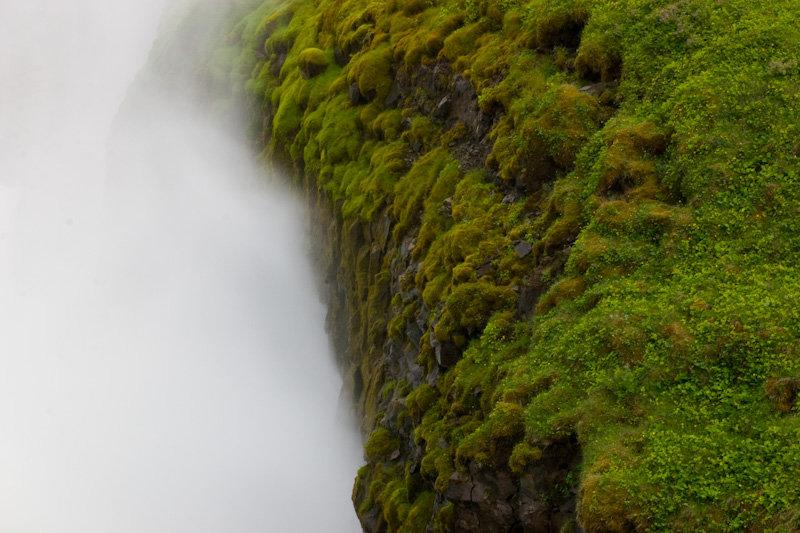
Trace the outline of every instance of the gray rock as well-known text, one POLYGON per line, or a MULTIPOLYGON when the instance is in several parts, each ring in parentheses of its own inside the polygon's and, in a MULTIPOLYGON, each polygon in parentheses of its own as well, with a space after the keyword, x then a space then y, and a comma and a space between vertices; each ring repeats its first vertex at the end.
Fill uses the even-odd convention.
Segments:
POLYGON ((299 67, 300 72, 302 77, 307 80, 317 76, 323 73, 327 69, 327 65, 322 66, 309 63, 299 67))
POLYGON ((389 92, 383 104, 387 107, 391 107, 400 101, 402 95, 402 91, 399 85, 396 80, 392 84, 390 88, 389 92))
POLYGON ((538 287, 526 287, 522 289, 518 302, 518 312, 520 316, 527 316, 531 312, 538 301, 542 289, 538 287))
POLYGON ((601 82, 591 85, 586 86, 579 89, 579 92, 586 94, 591 96, 598 97, 603 93, 606 88, 605 84, 601 82))
POLYGON ((352 82, 349 87, 349 97, 351 101, 354 105, 358 105, 363 102, 363 98, 361 94, 357 82, 352 82))
POLYGON ((550 508, 546 502, 534 502, 536 503, 523 504, 519 510, 519 517, 525 533, 551 533, 550 508))
POLYGON ((471 510, 462 508, 457 508, 455 512, 454 521, 455 531, 467 533, 478 533, 482 531, 480 521, 477 513, 471 510))
POLYGON ((414 346, 419 347, 419 344, 422 337, 423 332, 417 323, 410 321, 406 326, 406 335, 408 339, 414 346))
POLYGON ((449 341, 439 342, 432 330, 431 329, 430 337, 430 341, 435 353, 435 358, 438 365, 443 368, 448 368, 454 365, 461 359, 462 352, 455 344, 449 341))
POLYGON ((453 502, 465 502, 472 501, 472 496, 473 484, 469 474, 457 471, 451 475, 448 481, 448 486, 445 495, 446 499, 453 502))
POLYGON ((445 96, 438 103, 433 111, 433 115, 438 118, 445 118, 449 115, 452 108, 452 101, 449 96, 445 96))
POLYGON ((530 254, 532 250, 532 244, 524 241, 522 241, 515 245, 514 250, 516 254, 517 254, 519 258, 523 258, 530 254))
POLYGON ((349 62, 350 58, 349 54, 345 54, 343 50, 337 47, 334 51, 334 60, 339 66, 343 67, 349 62))
POLYGON ((376 237, 381 248, 385 249, 388 241, 388 237, 391 229, 391 219, 385 211, 378 221, 375 229, 376 237))
POLYGON ((491 262, 487 262, 477 270, 477 274, 478 278, 480 278, 487 275, 488 274, 494 270, 493 266, 491 262))

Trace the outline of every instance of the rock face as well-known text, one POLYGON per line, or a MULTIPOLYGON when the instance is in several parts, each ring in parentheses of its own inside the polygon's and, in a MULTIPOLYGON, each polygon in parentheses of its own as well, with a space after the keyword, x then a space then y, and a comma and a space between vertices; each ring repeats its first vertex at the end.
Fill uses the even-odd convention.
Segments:
MULTIPOLYGON (((445 300, 430 309, 414 279, 425 266, 419 251, 419 226, 405 233, 398 232, 393 206, 386 207, 369 221, 344 219, 334 202, 310 181, 304 181, 305 194, 311 199, 312 227, 325 230, 315 232, 320 272, 326 272, 322 291, 328 296, 328 326, 340 364, 349 370, 346 379, 365 436, 377 427, 387 428, 401 439, 401 447, 389 456, 370 463, 368 473, 357 478, 353 496, 364 532, 396 531, 397 527, 386 518, 387 506, 376 493, 376 481, 384 492, 394 484, 390 478, 405 473, 414 491, 432 496, 425 509, 426 516, 413 531, 431 530, 474 532, 538 532, 582 531, 576 520, 577 471, 581 455, 578 443, 571 439, 546 445, 540 460, 521 474, 512 472, 508 465, 514 442, 510 438, 497 448, 489 463, 470 460, 461 464, 441 483, 428 476, 423 462, 432 446, 452 455, 455 446, 442 439, 432 442, 419 438, 420 421, 409 415, 408 394, 424 385, 440 388, 444 375, 463 358, 464 345, 447 332, 437 335, 437 326, 447 318, 445 300), (420 353, 431 352, 428 361, 421 360, 420 353)), ((448 145, 463 170, 481 168, 492 147, 487 135, 498 117, 481 111, 475 89, 460 73, 454 74, 447 63, 422 66, 411 74, 397 71, 384 103, 390 109, 405 101, 446 131, 464 127, 464 133, 448 145)), ((522 316, 529 312, 550 282, 537 276, 542 267, 524 278, 519 307, 511 314, 522 316)), ((555 275, 562 269, 569 251, 566 247, 539 261, 555 275)), ((413 163, 430 152, 423 139, 409 139, 409 156, 413 163)), ((523 241, 509 246, 513 257, 523 260, 533 252, 535 245, 523 241)), ((353 106, 368 103, 355 82, 349 85, 348 97, 353 106)), ((491 257, 475 272, 479 278, 490 279, 498 260, 491 257)), ((439 212, 449 219, 453 198, 445 198, 439 212)), ((466 330, 464 336, 473 337, 479 332, 466 330)))
MULTIPOLYGON (((346 387, 352 398, 365 436, 377 428, 388 428, 402 443, 394 453, 371 462, 356 481, 353 497, 364 531, 375 532, 398 530, 387 516, 387 491, 398 484, 394 476, 405 476, 407 490, 430 496, 420 507, 425 514, 412 531, 443 530, 474 532, 558 532, 576 521, 577 470, 581 453, 573 439, 547 445, 541 460, 518 475, 507 466, 515 440, 507 439, 497 446, 489 462, 466 460, 444 478, 423 462, 434 446, 450 462, 457 446, 437 436, 435 443, 420 437, 422 407, 409 406, 409 394, 425 385, 437 391, 446 375, 463 357, 465 342, 439 325, 452 320, 443 299, 430 308, 416 279, 425 267, 425 258, 420 252, 421 219, 416 217, 408 231, 398 231, 397 211, 391 204, 367 220, 348 220, 328 194, 316 187, 307 170, 299 177, 309 203, 319 271, 324 273, 322 292, 327 295, 328 327, 340 365, 346 369, 346 387)), ((485 168, 484 162, 492 147, 487 135, 499 116, 482 111, 473 85, 444 62, 418 68, 411 73, 396 71, 383 105, 391 109, 409 105, 443 132, 461 131, 447 146, 463 172, 485 168)), ((509 292, 510 316, 527 314, 550 280, 539 281, 535 269, 520 280, 524 298, 519 298, 519 287, 509 292)), ((432 152, 426 139, 409 135, 406 157, 411 167, 432 152)), ((507 252, 496 250, 475 270, 476 279, 491 280, 496 274, 498 259, 507 252)), ((527 241, 508 245, 508 256, 521 261, 532 254, 535 246, 527 241)), ((557 250, 541 261, 556 275, 563 267, 567 254, 557 250)), ((368 103, 355 81, 348 86, 347 96, 353 106, 368 103)), ((453 197, 443 198, 437 212, 446 220, 452 220, 453 197)), ((463 328, 462 337, 476 338, 482 325, 463 328)), ((504 186, 505 194, 496 198, 496 202, 515 190, 504 186)), ((403 126, 410 134, 414 127, 411 120, 403 126)), ((477 292, 472 298, 485 298, 477 292)))
POLYGON ((456 531, 473 532, 496 532, 517 531, 527 533, 556 533, 571 525, 574 531, 583 531, 575 522, 575 508, 577 493, 577 479, 569 480, 569 476, 578 466, 580 452, 574 441, 551 445, 543 451, 541 459, 534 465, 528 467, 519 476, 502 468, 496 469, 482 468, 472 461, 467 471, 458 471, 451 476, 444 500, 454 503, 454 527, 456 531))

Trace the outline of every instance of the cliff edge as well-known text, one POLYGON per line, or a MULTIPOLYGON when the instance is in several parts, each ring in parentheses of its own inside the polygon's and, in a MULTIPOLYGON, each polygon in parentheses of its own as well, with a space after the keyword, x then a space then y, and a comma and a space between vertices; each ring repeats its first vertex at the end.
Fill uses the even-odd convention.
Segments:
POLYGON ((286 168, 312 207, 316 257, 328 305, 329 330, 365 437, 366 464, 358 473, 352 498, 365 531, 444 532, 800 531, 800 425, 796 400, 800 381, 800 62, 800 3, 783 0, 311 0, 264 2, 250 0, 212 8, 203 3, 188 7, 150 58, 153 72, 183 72, 217 110, 246 103, 247 135, 266 163, 286 168), (185 55, 199 51, 199 61, 188 63, 185 55), (218 23, 202 26, 210 10, 218 23))

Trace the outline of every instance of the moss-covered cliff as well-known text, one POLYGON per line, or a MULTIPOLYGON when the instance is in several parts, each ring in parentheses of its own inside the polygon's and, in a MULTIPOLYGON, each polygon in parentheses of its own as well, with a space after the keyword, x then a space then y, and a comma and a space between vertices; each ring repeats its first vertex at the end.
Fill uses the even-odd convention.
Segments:
MULTIPOLYGON (((251 140, 269 162, 287 168, 311 204, 334 344, 364 430, 366 465, 359 471, 352 496, 365 531, 800 531, 800 428, 796 401, 800 377, 800 62, 800 3, 787 0, 303 0, 237 2, 201 40, 192 22, 204 8, 190 9, 176 35, 207 52, 190 72, 219 107, 247 99, 251 140)), ((153 60, 157 70, 180 68, 181 51, 165 45, 153 60)))

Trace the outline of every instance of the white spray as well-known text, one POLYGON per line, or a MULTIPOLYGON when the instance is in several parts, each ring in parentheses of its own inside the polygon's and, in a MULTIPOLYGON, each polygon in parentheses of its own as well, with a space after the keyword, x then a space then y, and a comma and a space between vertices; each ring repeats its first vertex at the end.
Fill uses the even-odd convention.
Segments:
POLYGON ((267 184, 237 142, 162 96, 153 95, 143 112, 118 118, 112 142, 107 143, 112 120, 136 71, 145 63, 162 6, 152 2, 0 2, 0 531, 7 533, 234 533, 313 531, 355 532, 359 529, 348 496, 360 457, 358 437, 336 419, 339 380, 323 330, 324 316, 307 259, 300 212, 291 195, 267 184))

